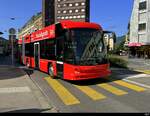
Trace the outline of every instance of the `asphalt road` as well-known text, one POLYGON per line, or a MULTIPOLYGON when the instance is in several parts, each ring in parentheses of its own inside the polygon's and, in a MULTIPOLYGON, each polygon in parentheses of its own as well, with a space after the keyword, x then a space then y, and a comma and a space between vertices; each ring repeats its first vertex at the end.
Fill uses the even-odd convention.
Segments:
POLYGON ((57 79, 52 79, 46 74, 39 71, 30 69, 26 69, 26 71, 30 76, 43 93, 47 99, 49 103, 50 104, 57 109, 58 112, 87 112, 110 113, 115 112, 128 113, 133 112, 137 113, 144 112, 150 112, 150 106, 149 102, 150 96, 150 75, 143 74, 135 71, 131 71, 122 69, 119 69, 113 68, 113 73, 111 77, 110 76, 108 80, 100 79, 93 80, 81 82, 68 82, 63 80, 57 79))

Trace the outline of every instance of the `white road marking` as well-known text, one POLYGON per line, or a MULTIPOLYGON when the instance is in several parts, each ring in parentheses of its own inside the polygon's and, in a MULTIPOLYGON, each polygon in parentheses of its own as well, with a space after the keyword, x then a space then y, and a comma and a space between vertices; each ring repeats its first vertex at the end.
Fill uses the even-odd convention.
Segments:
POLYGON ((150 75, 146 74, 138 74, 140 75, 136 75, 127 77, 129 79, 135 78, 133 79, 139 78, 150 77, 150 75))
POLYGON ((27 92, 25 93, 31 92, 31 89, 28 87, 13 87, 9 88, 0 88, 0 94, 13 93, 24 93, 27 92))
POLYGON ((138 85, 142 87, 144 87, 150 89, 150 86, 145 84, 140 83, 126 79, 123 79, 124 81, 134 84, 138 85))
MULTIPOLYGON (((134 77, 134 79, 139 78, 150 77, 150 75, 146 74, 140 74, 132 76, 128 76, 125 78, 129 79, 133 79, 134 77)), ((124 77, 126 76, 122 76, 123 77, 124 77)), ((121 76, 120 76, 120 77, 121 77, 121 76)))

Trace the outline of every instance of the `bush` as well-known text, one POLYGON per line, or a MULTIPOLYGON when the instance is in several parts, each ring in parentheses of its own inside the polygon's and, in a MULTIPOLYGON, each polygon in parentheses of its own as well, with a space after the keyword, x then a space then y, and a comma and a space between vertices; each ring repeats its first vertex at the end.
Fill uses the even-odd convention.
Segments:
POLYGON ((120 58, 116 56, 110 55, 107 57, 109 58, 110 66, 113 67, 126 68, 127 68, 127 66, 128 62, 123 59, 120 58))

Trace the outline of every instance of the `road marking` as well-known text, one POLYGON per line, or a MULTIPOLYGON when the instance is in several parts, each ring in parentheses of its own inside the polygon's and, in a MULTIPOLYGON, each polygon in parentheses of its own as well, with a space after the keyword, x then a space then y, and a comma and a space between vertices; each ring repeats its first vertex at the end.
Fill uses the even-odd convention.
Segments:
POLYGON ((138 92, 142 92, 146 90, 146 89, 136 85, 128 83, 124 81, 122 81, 118 80, 120 81, 115 81, 113 82, 119 85, 133 90, 138 92))
POLYGON ((0 88, 0 94, 14 93, 26 93, 31 92, 31 91, 29 87, 13 87, 9 88, 0 88))
POLYGON ((135 71, 143 73, 150 75, 150 70, 135 70, 135 71))
POLYGON ((141 78, 150 77, 150 75, 144 74, 140 74, 132 76, 128 76, 122 75, 124 76, 118 76, 118 77, 122 78, 126 77, 124 78, 131 79, 136 79, 141 78))
POLYGON ((107 96, 102 95, 104 94, 99 93, 93 89, 87 86, 83 86, 73 85, 88 96, 93 100, 99 100, 107 98, 105 97, 107 96))
POLYGON ((128 94, 128 93, 124 91, 112 86, 108 84, 100 84, 96 85, 114 94, 119 96, 123 95, 128 94))
POLYGON ((142 87, 144 87, 150 89, 150 86, 145 84, 140 83, 133 81, 125 79, 123 79, 124 81, 138 85, 142 87))
POLYGON ((44 79, 48 82, 48 83, 53 89, 57 94, 61 100, 62 100, 65 105, 73 105, 78 104, 81 102, 71 94, 65 87, 56 80, 54 79, 50 79, 52 78, 48 77, 44 79))

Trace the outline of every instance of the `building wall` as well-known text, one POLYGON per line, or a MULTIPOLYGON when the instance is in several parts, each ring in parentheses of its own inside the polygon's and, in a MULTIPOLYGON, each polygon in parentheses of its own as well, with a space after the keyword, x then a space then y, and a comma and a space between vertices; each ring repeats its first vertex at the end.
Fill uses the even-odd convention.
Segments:
POLYGON ((134 43, 138 42, 138 7, 139 3, 137 2, 140 0, 134 0, 134 4, 132 13, 130 23, 130 41, 131 43, 134 42, 132 43, 136 42, 134 43))
POLYGON ((47 26, 55 23, 55 0, 42 0, 42 17, 43 17, 42 21, 43 27, 46 27, 47 26))
POLYGON ((106 44, 109 49, 107 50, 112 51, 113 51, 115 46, 114 39, 110 36, 112 35, 107 34, 105 35, 103 36, 105 36, 106 44))
POLYGON ((42 27, 42 13, 38 13, 38 14, 34 16, 20 29, 18 33, 18 37, 21 38, 28 34, 29 34, 37 30, 38 30, 42 29, 43 25, 42 27))
POLYGON ((21 38, 28 34, 29 34, 37 30, 39 30, 46 26, 53 24, 60 21, 61 20, 66 20, 83 21, 90 21, 90 0, 42 0, 42 13, 38 13, 32 17, 31 18, 19 31, 18 36, 18 38, 21 38), (60 11, 62 13, 57 13, 60 11), (70 10, 72 11, 70 14, 70 10), (63 12, 66 11, 66 13, 63 12), (59 6, 60 4, 60 8, 59 6), (65 5, 67 6, 64 6, 65 5))
POLYGON ((55 22, 57 22, 61 20, 69 20, 80 21, 89 22, 90 20, 90 0, 55 0, 55 22))
POLYGON ((134 4, 132 13, 130 23, 130 43, 141 43, 145 45, 150 45, 150 0, 134 0, 134 4), (145 10, 139 10, 139 5, 142 1, 143 2, 146 1, 147 3, 147 9, 145 10), (139 30, 139 24, 144 24, 142 23, 146 23, 146 29, 144 30, 139 30))

